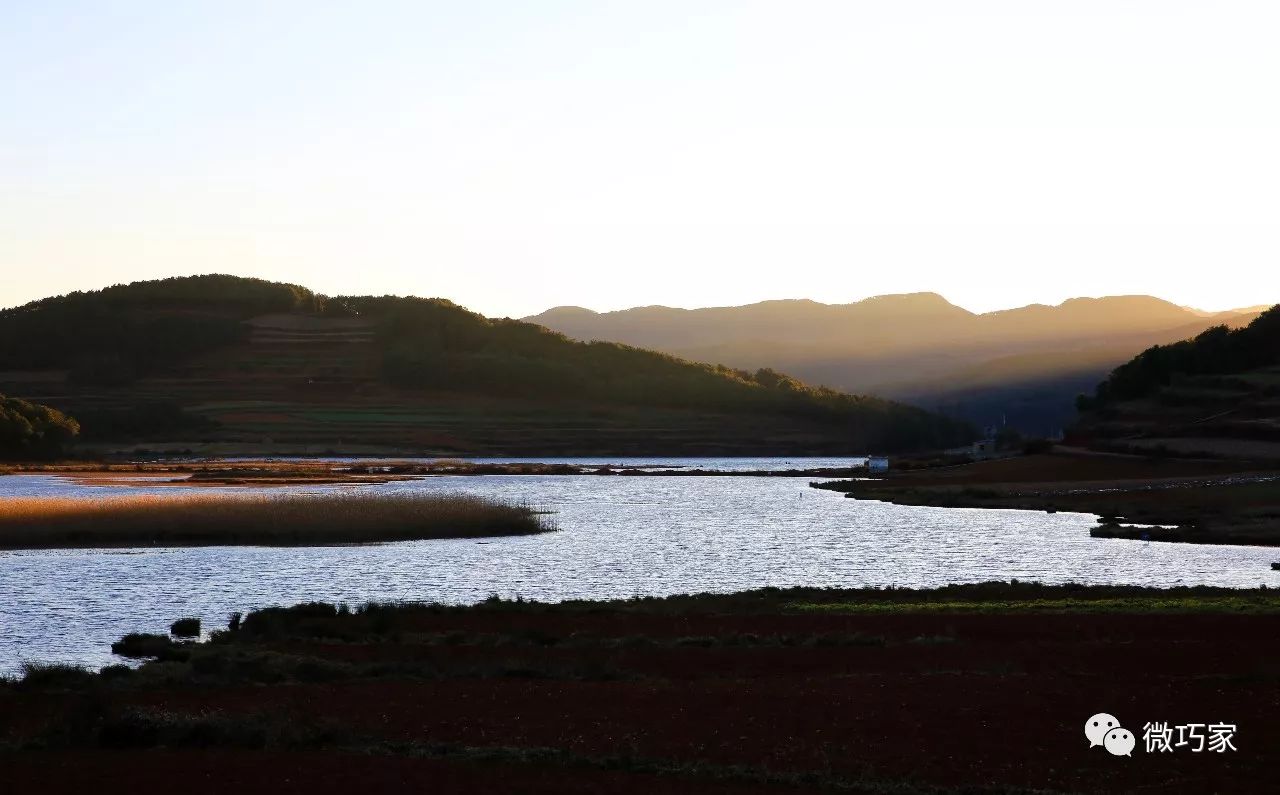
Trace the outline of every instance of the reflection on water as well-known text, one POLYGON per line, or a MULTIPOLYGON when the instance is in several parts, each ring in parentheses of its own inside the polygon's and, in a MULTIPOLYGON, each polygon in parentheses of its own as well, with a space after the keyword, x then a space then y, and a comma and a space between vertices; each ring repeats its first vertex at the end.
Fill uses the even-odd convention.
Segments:
MULTIPOLYGON (((847 457, 621 457, 598 456, 594 457, 478 457, 448 459, 470 463, 487 464, 547 463, 594 468, 605 467, 624 467, 658 471, 671 469, 727 472, 794 471, 864 467, 867 459, 861 456, 847 457)), ((389 459, 371 458, 282 457, 271 459, 277 461, 316 461, 336 463, 365 464, 385 462, 389 459)), ((440 458, 395 458, 395 462, 426 463, 440 462, 440 458)), ((236 459, 219 459, 233 461, 254 461, 262 459, 236 459)))
MULTIPOLYGON (((84 551, 29 551, 0 553, 0 671, 12 671, 20 660, 77 661, 99 666, 113 661, 108 644, 129 631, 161 631, 178 616, 199 616, 209 628, 223 625, 230 612, 303 601, 431 600, 472 603, 494 593, 545 600, 736 590, 773 585, 857 586, 868 585, 931 586, 945 583, 1015 578, 1053 583, 1213 584, 1244 587, 1273 582, 1268 548, 1159 544, 1089 538, 1092 515, 1017 511, 907 507, 847 499, 836 493, 808 488, 806 479, 778 477, 468 476, 444 477, 363 487, 386 492, 417 490, 494 496, 554 511, 560 531, 542 536, 320 548, 211 548, 84 551)), ((0 476, 0 497, 21 494, 102 494, 114 491, 44 476, 0 476)))

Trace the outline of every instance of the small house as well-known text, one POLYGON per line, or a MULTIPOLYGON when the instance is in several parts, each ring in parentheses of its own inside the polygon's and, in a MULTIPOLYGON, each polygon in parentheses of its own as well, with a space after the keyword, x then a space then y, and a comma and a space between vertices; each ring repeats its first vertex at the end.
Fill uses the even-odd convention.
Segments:
POLYGON ((889 459, 886 457, 873 456, 867 458, 867 468, 869 472, 876 473, 881 473, 889 471, 889 459))
POLYGON ((993 438, 985 438, 973 443, 971 451, 971 455, 976 459, 986 458, 995 455, 997 448, 997 441, 993 438))

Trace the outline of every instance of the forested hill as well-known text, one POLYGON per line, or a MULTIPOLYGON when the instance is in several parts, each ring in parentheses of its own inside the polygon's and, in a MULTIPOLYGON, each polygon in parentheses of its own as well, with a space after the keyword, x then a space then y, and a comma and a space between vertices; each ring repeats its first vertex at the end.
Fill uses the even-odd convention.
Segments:
POLYGON ((1268 309, 1243 328, 1213 327, 1186 341, 1151 347, 1114 370, 1091 395, 1079 397, 1081 420, 1075 432, 1097 444, 1143 451, 1280 460, 1280 305, 1268 309))
POLYGON ((1148 396, 1178 380, 1193 376, 1235 374, 1255 369, 1280 365, 1280 305, 1269 308, 1243 328, 1231 329, 1225 326, 1213 327, 1190 339, 1170 344, 1152 346, 1116 369, 1098 386, 1092 401, 1086 401, 1086 405, 1101 405, 1148 396))
POLYGON ((389 297, 325 297, 295 285, 217 275, 144 282, 52 298, 0 312, 0 388, 72 411, 81 421, 86 439, 289 445, 393 446, 463 453, 636 452, 846 453, 933 448, 965 441, 968 426, 906 405, 811 387, 769 369, 748 371, 695 363, 621 344, 577 342, 527 322, 488 319, 444 300, 389 297))
POLYGON ((125 382, 201 353, 246 339, 249 331, 242 321, 268 313, 322 313, 327 301, 299 286, 220 275, 210 275, 133 283, 39 300, 16 308, 0 310, 0 369, 68 368, 74 380, 125 382))

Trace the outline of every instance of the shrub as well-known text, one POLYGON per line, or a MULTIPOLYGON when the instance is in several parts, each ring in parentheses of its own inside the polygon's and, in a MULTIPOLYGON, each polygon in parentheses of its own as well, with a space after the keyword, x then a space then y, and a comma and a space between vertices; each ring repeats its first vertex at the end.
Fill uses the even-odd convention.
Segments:
POLYGON ((100 669, 99 674, 103 679, 118 679, 125 678, 134 674, 134 669, 126 665, 120 664, 111 664, 100 669))
POLYGON ((50 407, 0 394, 0 458, 49 458, 61 455, 69 443, 79 434, 80 428, 77 421, 50 407))
POLYGON ((55 663, 25 662, 21 667, 23 675, 18 684, 22 687, 58 689, 79 689, 91 683, 94 676, 92 672, 78 665, 55 663))
POLYGON ((167 655, 173 648, 174 644, 168 636, 156 634, 140 633, 130 633, 111 645, 111 651, 115 654, 129 658, 136 658, 159 657, 167 655))
POLYGON ((170 626, 170 631, 173 636, 180 638, 194 638, 199 636, 201 631, 201 623, 199 618, 193 618, 189 617, 177 620, 170 626))

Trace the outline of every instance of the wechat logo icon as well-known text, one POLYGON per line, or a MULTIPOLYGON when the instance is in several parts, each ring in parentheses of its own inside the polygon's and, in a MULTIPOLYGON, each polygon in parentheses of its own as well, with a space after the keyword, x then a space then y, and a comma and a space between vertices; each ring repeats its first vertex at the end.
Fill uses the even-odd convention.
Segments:
POLYGON ((1117 756, 1131 756, 1136 743, 1133 733, 1121 727, 1119 720, 1112 715, 1105 713, 1098 713, 1089 718, 1085 725, 1085 734, 1090 743, 1090 748, 1101 745, 1111 754, 1117 756))

